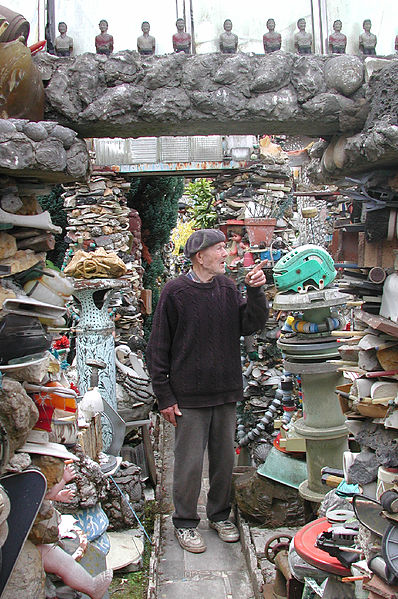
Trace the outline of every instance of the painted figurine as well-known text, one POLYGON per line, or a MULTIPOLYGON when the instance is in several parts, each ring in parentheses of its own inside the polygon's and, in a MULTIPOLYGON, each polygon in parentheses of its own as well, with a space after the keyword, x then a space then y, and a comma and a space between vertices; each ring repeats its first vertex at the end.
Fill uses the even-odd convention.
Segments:
POLYGON ((232 22, 230 19, 226 19, 223 24, 224 32, 220 35, 219 40, 220 53, 232 54, 236 53, 238 44, 238 36, 232 32, 232 22))
MULTIPOLYGON (((71 556, 55 543, 44 543, 36 545, 41 555, 43 566, 46 573, 56 574, 65 584, 75 590, 86 594, 92 599, 102 599, 106 593, 113 577, 113 572, 110 568, 94 577, 71 556)), ((48 456, 40 456, 40 468, 47 480, 48 490, 44 500, 69 502, 73 497, 75 492, 62 488, 68 483, 72 481, 76 474, 74 467, 70 465, 64 466, 61 459, 48 456)))
POLYGON ((376 55, 376 49, 377 39, 376 35, 375 35, 370 32, 372 24, 370 19, 365 19, 363 22, 363 27, 364 31, 359 37, 359 49, 362 54, 367 55, 376 55))
POLYGON ((275 31, 275 19, 271 18, 267 20, 266 26, 269 31, 263 35, 263 39, 264 51, 266 53, 271 53, 275 51, 280 50, 281 46, 281 34, 275 31))
POLYGON ((153 55, 155 52, 155 43, 156 45, 155 37, 149 35, 150 25, 148 21, 143 21, 141 27, 142 35, 137 38, 137 49, 140 55, 144 56, 147 55, 153 55))
POLYGON ((328 41, 329 48, 329 52, 335 54, 345 54, 346 50, 347 38, 341 31, 342 27, 342 20, 335 20, 333 24, 333 33, 330 34, 328 41))
POLYGON ((247 252, 248 245, 242 241, 242 235, 236 232, 231 232, 229 236, 229 242, 227 247, 228 251, 228 255, 226 259, 226 264, 230 267, 234 267, 239 265, 243 263, 243 258, 246 250, 247 252))
POLYGON ((108 57, 113 51, 114 45, 114 41, 113 36, 107 33, 108 29, 108 22, 104 19, 99 22, 99 28, 101 33, 95 37, 95 45, 97 54, 104 54, 108 57))
POLYGON ((55 55, 62 57, 67 57, 71 55, 73 51, 73 40, 71 36, 66 35, 67 30, 67 26, 65 22, 59 22, 58 26, 58 30, 60 35, 56 37, 55 42, 55 55))
POLYGON ((176 25, 177 31, 172 38, 173 48, 175 52, 183 52, 187 54, 191 54, 191 35, 185 31, 185 21, 181 18, 177 18, 176 25))
POLYGON ((299 31, 295 33, 294 38, 294 47, 296 52, 301 55, 312 54, 312 34, 306 31, 306 22, 304 18, 300 18, 297 22, 297 26, 299 31))

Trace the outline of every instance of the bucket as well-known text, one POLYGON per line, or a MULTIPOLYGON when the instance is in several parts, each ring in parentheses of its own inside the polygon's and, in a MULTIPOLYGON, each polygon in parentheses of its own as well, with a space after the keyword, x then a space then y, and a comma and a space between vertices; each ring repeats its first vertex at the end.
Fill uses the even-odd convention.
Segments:
POLYGON ((24 287, 24 289, 28 296, 32 297, 36 300, 62 307, 63 307, 70 298, 74 289, 73 283, 63 275, 57 271, 50 269, 45 269, 44 273, 40 279, 27 281, 24 287))
POLYGON ((15 40, 22 36, 24 37, 26 42, 28 38, 30 30, 30 25, 28 21, 22 15, 11 10, 1 5, 0 6, 0 17, 4 17, 9 24, 7 28, 4 32, 0 37, 0 42, 2 43, 15 40))
POLYGON ((249 237, 250 245, 258 245, 263 242, 267 245, 270 245, 276 224, 276 219, 272 218, 245 218, 244 222, 249 237))

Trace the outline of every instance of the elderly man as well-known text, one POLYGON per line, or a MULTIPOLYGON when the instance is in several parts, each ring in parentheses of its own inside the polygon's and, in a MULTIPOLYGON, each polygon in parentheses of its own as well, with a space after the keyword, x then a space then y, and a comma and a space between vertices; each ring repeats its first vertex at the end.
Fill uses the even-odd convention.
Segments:
POLYGON ((202 553, 207 547, 197 528, 199 521, 197 506, 201 485, 204 451, 208 450, 210 488, 207 498, 207 515, 210 527, 216 530, 220 538, 227 543, 239 540, 238 529, 228 519, 231 508, 231 481, 234 462, 234 442, 236 419, 236 402, 242 399, 242 378, 240 348, 240 336, 250 334, 264 327, 268 314, 268 304, 261 287, 266 281, 261 263, 246 274, 247 301, 243 297, 233 282, 224 275, 227 253, 224 233, 215 229, 205 229, 194 232, 187 240, 183 254, 192 261, 191 271, 166 284, 161 294, 155 314, 147 351, 148 366, 162 416, 175 427, 175 458, 173 488, 175 534, 182 548, 193 553, 202 553))

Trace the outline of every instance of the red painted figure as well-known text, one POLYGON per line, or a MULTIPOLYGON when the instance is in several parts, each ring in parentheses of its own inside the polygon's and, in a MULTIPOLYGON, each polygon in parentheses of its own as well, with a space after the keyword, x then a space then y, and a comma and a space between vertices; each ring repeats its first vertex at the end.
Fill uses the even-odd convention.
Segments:
POLYGON ((191 49, 191 35, 185 31, 185 22, 183 18, 178 18, 176 22, 177 31, 172 38, 173 48, 175 52, 183 52, 190 55, 191 49))
POLYGON ((107 33, 108 27, 108 23, 106 20, 102 20, 99 22, 99 26, 101 33, 95 37, 96 53, 100 54, 104 54, 108 56, 113 52, 114 44, 113 36, 107 33))

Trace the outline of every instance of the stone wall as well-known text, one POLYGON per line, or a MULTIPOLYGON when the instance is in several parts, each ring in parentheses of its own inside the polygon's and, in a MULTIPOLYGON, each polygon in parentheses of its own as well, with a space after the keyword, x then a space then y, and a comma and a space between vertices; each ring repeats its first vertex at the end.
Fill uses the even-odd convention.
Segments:
POLYGON ((46 117, 74 130, 84 137, 133 137, 154 135, 247 134, 276 133, 294 135, 324 136, 361 130, 368 114, 368 104, 365 95, 363 59, 353 56, 299 56, 279 51, 270 55, 237 54, 232 56, 218 54, 196 55, 174 54, 143 58, 133 51, 122 51, 108 57, 89 53, 75 57, 62 59, 40 52, 34 59, 42 75, 46 89, 46 117))

